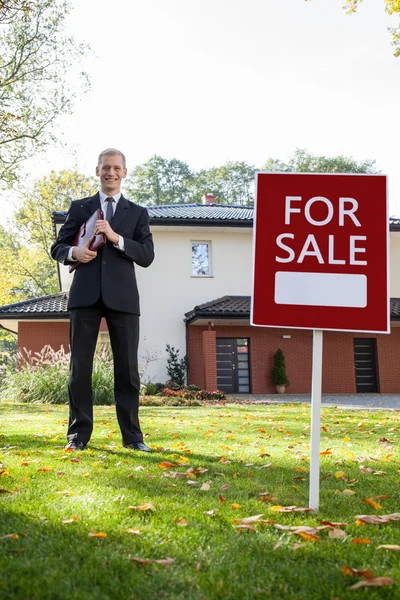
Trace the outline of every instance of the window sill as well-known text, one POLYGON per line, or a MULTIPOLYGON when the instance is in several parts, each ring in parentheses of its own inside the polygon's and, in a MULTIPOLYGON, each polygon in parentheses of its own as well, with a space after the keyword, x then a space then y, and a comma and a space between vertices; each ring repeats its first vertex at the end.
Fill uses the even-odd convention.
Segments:
POLYGON ((202 279, 212 278, 215 276, 211 275, 192 275, 191 278, 202 279))

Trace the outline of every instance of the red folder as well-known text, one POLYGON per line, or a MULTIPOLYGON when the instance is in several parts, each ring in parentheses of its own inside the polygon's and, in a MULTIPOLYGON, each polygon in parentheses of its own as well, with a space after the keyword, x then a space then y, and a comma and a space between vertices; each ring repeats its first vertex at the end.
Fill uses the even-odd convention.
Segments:
MULTIPOLYGON (((104 221, 104 215, 102 209, 97 209, 86 222, 82 224, 73 241, 73 246, 82 246, 92 237, 94 237, 89 247, 90 250, 96 251, 107 243, 107 239, 104 233, 95 235, 94 232, 96 221, 100 219, 104 221)), ((77 261, 69 266, 69 272, 71 273, 83 263, 77 261)))

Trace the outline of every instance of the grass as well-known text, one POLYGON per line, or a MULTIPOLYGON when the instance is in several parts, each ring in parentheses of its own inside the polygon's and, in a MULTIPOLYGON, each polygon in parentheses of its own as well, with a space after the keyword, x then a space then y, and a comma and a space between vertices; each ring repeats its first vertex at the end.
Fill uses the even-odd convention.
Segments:
POLYGON ((141 416, 147 444, 159 449, 150 454, 134 453, 122 448, 113 407, 95 407, 95 433, 86 452, 67 454, 63 450, 68 408, 59 406, 0 404, 0 488, 14 493, 0 493, 0 537, 15 533, 19 537, 0 539, 0 596, 1 600, 152 599, 212 600, 223 599, 323 600, 364 598, 395 599, 400 597, 400 552, 377 547, 383 544, 400 544, 400 520, 383 525, 356 525, 356 515, 394 513, 399 510, 398 416, 397 412, 349 411, 331 408, 322 410, 321 451, 330 448, 332 453, 321 456, 320 512, 276 513, 272 505, 308 507, 309 433, 310 408, 306 405, 228 406, 182 408, 142 407, 141 416), (319 532, 320 541, 305 541, 268 523, 253 523, 255 530, 237 530, 233 520, 263 513, 263 519, 282 525, 320 525, 322 520, 346 522, 346 538, 330 539, 327 529, 319 532), (361 579, 341 574, 343 564, 359 570, 369 568, 376 577, 391 577, 396 583, 388 587, 351 590, 351 586, 361 579), (166 472, 186 472, 189 467, 209 469, 190 478, 164 477, 166 472), (140 511, 128 507, 151 503, 156 510, 140 511), (371 497, 383 507, 376 509, 362 501, 371 497), (367 538, 371 543, 366 545, 352 543, 353 538, 367 538), (177 465, 164 470, 158 466, 165 460, 177 465), (130 561, 131 557, 151 560, 150 565, 130 561), (153 560, 173 558, 172 564, 157 564, 153 560), (271 493, 267 501, 259 501, 261 491, 271 493), (89 537, 89 532, 107 534, 102 538, 89 537), (361 470, 362 465, 372 468, 376 475, 361 470), (214 517, 204 513, 213 509, 218 511, 214 517), (139 530, 139 534, 128 533, 129 528, 139 530))

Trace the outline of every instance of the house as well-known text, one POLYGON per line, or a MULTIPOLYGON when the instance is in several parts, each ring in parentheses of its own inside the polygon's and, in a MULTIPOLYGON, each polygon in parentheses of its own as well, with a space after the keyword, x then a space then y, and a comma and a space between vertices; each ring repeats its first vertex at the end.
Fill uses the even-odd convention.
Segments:
MULTIPOLYGON (((252 239, 253 207, 217 205, 213 194, 206 194, 202 203, 148 207, 156 254, 155 261, 149 269, 136 269, 141 298, 141 334, 139 354, 145 380, 166 382, 167 376, 165 347, 167 343, 179 349, 181 357, 187 354, 189 361, 188 382, 210 390, 219 388, 231 393, 274 393, 271 377, 273 355, 279 347, 285 354, 291 393, 309 393, 311 388, 312 331, 304 330, 259 328, 250 326, 250 299, 252 280, 252 239)), ((323 364, 323 393, 379 392, 384 393, 400 393, 400 219, 390 219, 391 304, 391 335, 327 331, 324 335, 323 364)), ((69 315, 66 306, 72 277, 65 266, 59 265, 60 293, 27 301, 0 307, 0 325, 18 334, 19 347, 39 352, 46 343, 57 349, 68 346, 69 315)), ((65 212, 55 212, 54 217, 55 234, 65 220, 65 212)), ((108 341, 106 325, 102 324, 100 335, 101 341, 108 341)))

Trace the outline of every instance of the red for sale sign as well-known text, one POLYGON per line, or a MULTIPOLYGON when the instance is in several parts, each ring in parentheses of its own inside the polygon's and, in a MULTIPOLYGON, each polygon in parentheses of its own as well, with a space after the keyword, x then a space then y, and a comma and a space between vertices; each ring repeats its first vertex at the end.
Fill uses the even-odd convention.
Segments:
POLYGON ((269 173, 258 173, 254 223, 254 252, 251 324, 257 326, 383 333, 390 333, 388 278, 388 228, 387 181, 384 175, 269 173))

